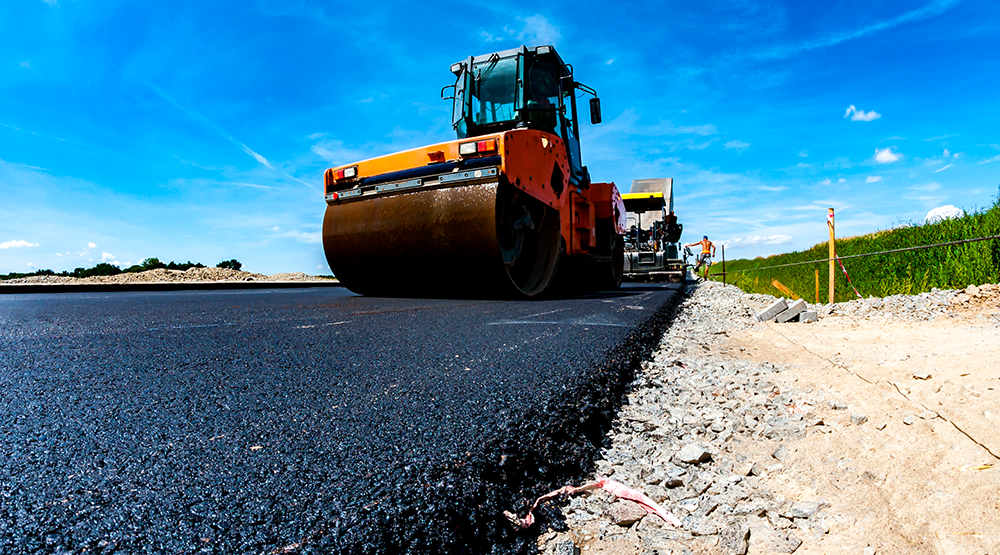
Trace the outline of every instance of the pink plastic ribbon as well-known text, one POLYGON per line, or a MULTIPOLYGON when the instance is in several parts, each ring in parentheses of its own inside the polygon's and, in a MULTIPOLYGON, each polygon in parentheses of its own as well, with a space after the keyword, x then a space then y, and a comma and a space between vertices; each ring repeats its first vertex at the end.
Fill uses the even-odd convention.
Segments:
POLYGON ((526 516, 522 519, 507 510, 503 514, 513 523, 523 528, 529 528, 535 522, 533 513, 541 503, 563 495, 571 495, 600 488, 610 493, 618 498, 632 501, 638 504, 647 512, 655 515, 674 527, 681 527, 680 521, 643 493, 611 479, 599 477, 596 482, 579 487, 565 486, 540 497, 534 503, 526 516))

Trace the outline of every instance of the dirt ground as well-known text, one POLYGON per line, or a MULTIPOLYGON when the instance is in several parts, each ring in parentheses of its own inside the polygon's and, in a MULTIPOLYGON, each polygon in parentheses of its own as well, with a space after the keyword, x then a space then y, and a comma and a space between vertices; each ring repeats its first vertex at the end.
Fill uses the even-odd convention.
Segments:
MULTIPOLYGON (((829 317, 812 324, 764 324, 731 333, 723 344, 730 356, 774 363, 783 369, 778 377, 792 387, 809 391, 817 406, 802 408, 823 418, 822 431, 788 443, 790 458, 764 477, 763 485, 788 498, 824 501, 834 517, 827 532, 804 542, 796 554, 879 553, 1000 554, 1000 319, 995 309, 959 312, 930 321, 880 324, 846 317, 829 317)), ((776 447, 759 443, 749 455, 761 458, 776 447)), ((751 543, 749 553, 763 553, 751 543)))

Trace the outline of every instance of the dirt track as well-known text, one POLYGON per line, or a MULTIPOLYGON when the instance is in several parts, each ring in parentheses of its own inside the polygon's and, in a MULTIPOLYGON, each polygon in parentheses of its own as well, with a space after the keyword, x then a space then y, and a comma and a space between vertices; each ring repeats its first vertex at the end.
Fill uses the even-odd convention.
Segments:
POLYGON ((569 531, 543 533, 539 545, 547 553, 572 552, 573 544, 587 553, 953 553, 986 554, 1000 551, 1000 368, 1000 314, 997 287, 883 301, 859 301, 822 310, 827 315, 814 324, 754 322, 751 317, 771 299, 743 294, 718 284, 698 285, 624 408, 598 470, 643 491, 684 521, 680 531, 649 515, 637 520, 619 519, 623 503, 601 495, 583 496, 562 507, 569 531), (689 465, 679 461, 679 448, 687 444, 703 445, 712 458, 689 465), (669 487, 656 474, 678 478, 669 487))

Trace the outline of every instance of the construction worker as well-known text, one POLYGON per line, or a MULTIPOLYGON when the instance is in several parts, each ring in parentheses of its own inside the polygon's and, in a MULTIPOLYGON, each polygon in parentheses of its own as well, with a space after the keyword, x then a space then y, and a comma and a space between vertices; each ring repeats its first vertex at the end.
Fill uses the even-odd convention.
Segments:
POLYGON ((696 276, 699 269, 704 265, 704 279, 707 279, 708 269, 711 264, 711 259, 714 257, 716 248, 706 234, 701 241, 683 245, 686 247, 701 245, 701 252, 696 259, 697 263, 694 269, 696 276))

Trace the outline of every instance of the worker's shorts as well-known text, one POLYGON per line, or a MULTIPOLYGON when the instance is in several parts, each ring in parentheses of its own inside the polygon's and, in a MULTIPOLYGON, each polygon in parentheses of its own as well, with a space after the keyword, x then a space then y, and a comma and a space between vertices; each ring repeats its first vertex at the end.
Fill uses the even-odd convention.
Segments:
POLYGON ((697 255, 696 266, 711 265, 711 255, 708 253, 702 253, 697 255))

